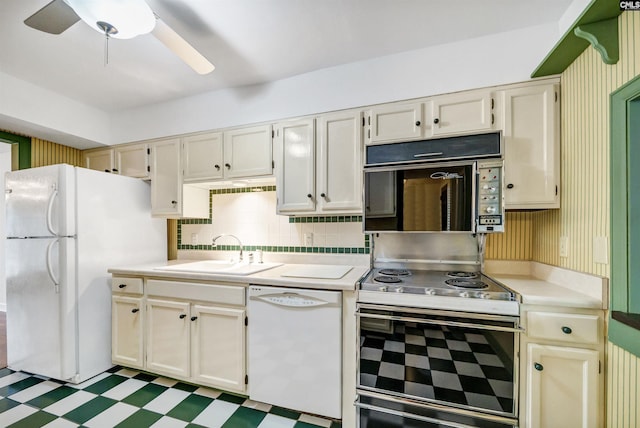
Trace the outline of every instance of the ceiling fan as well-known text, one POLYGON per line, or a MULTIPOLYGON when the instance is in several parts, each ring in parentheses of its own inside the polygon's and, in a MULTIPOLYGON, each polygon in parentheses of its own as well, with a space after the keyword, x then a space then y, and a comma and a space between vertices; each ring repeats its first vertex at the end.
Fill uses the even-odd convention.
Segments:
POLYGON ((60 34, 80 20, 84 21, 92 28, 105 35, 106 39, 110 37, 124 39, 128 39, 144 34, 150 33, 154 36, 199 74, 207 74, 214 70, 214 65, 210 62, 192 46, 165 23, 153 12, 144 0, 53 0, 23 22, 27 25, 35 29, 52 34, 60 34))

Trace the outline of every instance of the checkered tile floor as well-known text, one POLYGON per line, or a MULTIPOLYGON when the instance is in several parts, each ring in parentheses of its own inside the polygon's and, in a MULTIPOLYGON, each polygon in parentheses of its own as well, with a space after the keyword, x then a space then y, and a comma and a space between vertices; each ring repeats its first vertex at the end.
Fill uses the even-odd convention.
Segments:
POLYGON ((321 427, 340 428, 340 423, 253 401, 234 395, 173 380, 119 367, 114 368, 78 385, 64 383, 8 369, 0 369, 0 427, 23 428, 45 427, 49 428, 84 427, 129 427, 133 428, 152 427, 158 428, 181 427, 266 428, 304 428, 321 427))
POLYGON ((405 324, 396 324, 392 335, 364 330, 361 338, 360 381, 362 385, 415 396, 500 411, 511 412, 513 405, 513 388, 512 377, 497 354, 483 334, 472 334, 453 328, 445 326, 405 324))

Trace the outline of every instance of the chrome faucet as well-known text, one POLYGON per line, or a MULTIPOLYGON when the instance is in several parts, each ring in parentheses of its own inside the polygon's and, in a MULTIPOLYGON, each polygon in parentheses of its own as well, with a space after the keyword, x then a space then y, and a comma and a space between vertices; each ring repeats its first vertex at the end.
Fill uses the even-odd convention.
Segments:
POLYGON ((238 243, 240 248, 239 257, 239 262, 243 262, 243 246, 240 240, 237 236, 230 234, 222 234, 217 236, 212 239, 212 246, 216 247, 216 240, 222 237, 228 236, 234 238, 238 243))

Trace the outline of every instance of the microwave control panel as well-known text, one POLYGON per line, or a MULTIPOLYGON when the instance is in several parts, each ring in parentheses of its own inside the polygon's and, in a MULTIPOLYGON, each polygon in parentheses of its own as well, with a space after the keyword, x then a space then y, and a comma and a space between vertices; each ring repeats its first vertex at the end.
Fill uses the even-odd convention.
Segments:
POLYGON ((503 161, 489 161, 485 162, 478 162, 478 209, 477 232, 504 232, 504 218, 505 214, 504 210, 503 179, 503 161))

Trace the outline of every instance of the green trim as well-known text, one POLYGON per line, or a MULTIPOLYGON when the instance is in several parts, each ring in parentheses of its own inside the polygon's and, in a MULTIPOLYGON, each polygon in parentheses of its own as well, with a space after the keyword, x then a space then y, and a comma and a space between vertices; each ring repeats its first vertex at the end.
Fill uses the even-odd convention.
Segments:
MULTIPOLYGON (((610 96, 611 144, 610 148, 611 200, 611 273, 610 308, 615 311, 630 312, 637 312, 640 305, 640 269, 636 253, 640 252, 640 225, 637 219, 640 214, 640 195, 631 190, 640 187, 640 177, 632 172, 631 166, 640 161, 640 147, 631 143, 633 137, 640 135, 640 125, 635 117, 640 114, 640 75, 615 91, 610 96)), ((626 350, 640 356, 640 331, 611 319, 609 330, 609 340, 626 350)))
POLYGON ((289 217, 289 223, 340 223, 359 222, 363 222, 362 216, 353 215, 353 216, 345 215, 347 216, 323 216, 301 217, 289 217))
POLYGON ((640 330, 638 330, 612 319, 609 320, 608 335, 608 339, 615 344, 638 357, 640 357, 640 330))
POLYGON ((576 21, 556 44, 549 53, 531 75, 532 78, 560 74, 589 46, 589 42, 577 36, 574 31, 576 27, 583 27, 587 24, 590 24, 618 17, 621 13, 618 1, 608 0, 593 0, 590 4, 583 12, 576 21))
POLYGON ((11 144, 18 144, 19 169, 26 169, 31 167, 31 138, 18 135, 2 131, 0 131, 0 139, 11 144))
POLYGON ((588 41, 601 55, 603 62, 610 65, 618 63, 619 57, 618 23, 618 17, 583 25, 575 28, 575 35, 588 41))

